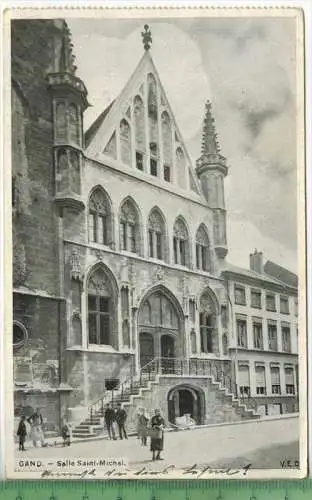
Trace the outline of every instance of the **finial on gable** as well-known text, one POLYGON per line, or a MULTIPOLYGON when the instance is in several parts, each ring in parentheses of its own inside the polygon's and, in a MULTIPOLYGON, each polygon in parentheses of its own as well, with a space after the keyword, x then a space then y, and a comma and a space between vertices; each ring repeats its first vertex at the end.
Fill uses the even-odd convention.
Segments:
POLYGON ((141 32, 142 40, 145 51, 147 51, 150 49, 152 42, 152 37, 151 32, 148 25, 146 23, 144 26, 144 32, 141 32))

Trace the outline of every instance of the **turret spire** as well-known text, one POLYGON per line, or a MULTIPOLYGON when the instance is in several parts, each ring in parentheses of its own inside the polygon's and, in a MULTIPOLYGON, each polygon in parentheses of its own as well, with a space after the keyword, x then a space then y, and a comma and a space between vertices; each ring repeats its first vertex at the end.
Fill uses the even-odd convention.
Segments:
POLYGON ((212 154, 216 154, 220 153, 220 145, 217 139, 217 135, 215 129, 215 121, 212 115, 212 105, 210 101, 207 101, 205 105, 205 115, 203 128, 202 143, 201 151, 202 155, 212 154))
POLYGON ((141 32, 142 40, 145 51, 147 51, 150 49, 152 42, 152 37, 151 32, 148 25, 146 23, 144 26, 144 32, 141 32))
POLYGON ((77 68, 75 64, 75 57, 73 53, 73 45, 71 39, 71 33, 66 22, 64 22, 63 27, 61 52, 60 56, 59 69, 60 72, 66 72, 75 75, 76 70, 77 68))

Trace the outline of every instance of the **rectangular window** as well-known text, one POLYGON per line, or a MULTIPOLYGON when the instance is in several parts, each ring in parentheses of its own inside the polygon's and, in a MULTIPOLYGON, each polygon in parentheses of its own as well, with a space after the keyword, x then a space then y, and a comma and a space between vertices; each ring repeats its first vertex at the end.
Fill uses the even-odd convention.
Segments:
POLYGON ((108 244, 107 225, 107 217, 103 215, 102 215, 100 216, 99 217, 99 222, 100 230, 99 239, 99 243, 106 245, 108 244))
POLYGON ((157 176, 157 160, 153 158, 151 158, 150 161, 150 171, 151 175, 156 176, 157 176))
POLYGON ((162 258, 162 234, 160 232, 156 232, 156 251, 157 259, 161 260, 162 258))
POLYGON ((198 244, 196 244, 196 268, 199 269, 201 268, 201 264, 200 260, 201 254, 200 249, 200 245, 198 244))
POLYGON ((291 353, 291 339, 290 326, 288 325, 283 325, 282 323, 282 349, 284 352, 291 353))
POLYGON ((123 250, 127 250, 127 229, 126 224, 125 222, 121 222, 120 225, 120 229, 121 249, 123 250))
POLYGON ((101 297, 100 295, 99 300, 99 310, 100 312, 104 312, 108 313, 109 311, 109 299, 106 297, 101 297))
POLYGON ((266 310, 274 312, 276 311, 275 295, 273 294, 266 294, 266 310))
POLYGON ((295 299, 294 304, 294 312, 295 316, 298 316, 298 301, 299 300, 295 299))
POLYGON ((245 288, 241 286, 235 285, 234 291, 235 299, 235 304, 242 305, 246 305, 246 299, 245 292, 245 288))
POLYGON ((289 302, 288 297, 280 297, 280 313, 285 314, 289 314, 289 302))
POLYGON ((245 395, 249 396, 250 394, 250 381, 249 366, 245 365, 239 365, 238 370, 239 388, 240 394, 245 396, 245 395))
POLYGON ((208 251, 207 247, 203 246, 201 246, 201 250, 202 264, 202 269, 206 271, 208 271, 208 267, 207 251, 208 251))
POLYGON ((280 371, 279 367, 272 367, 271 365, 271 380, 272 390, 272 394, 281 394, 280 379, 280 371))
POLYGON ((239 347, 247 347, 247 324, 246 320, 241 319, 237 319, 236 323, 237 335, 237 342, 239 347))
POLYGON ((189 301, 189 309, 190 321, 193 323, 195 323, 195 311, 196 309, 195 304, 195 300, 191 299, 189 301))
POLYGON ((265 370, 265 366, 256 366, 255 370, 256 382, 256 394, 259 395, 265 395, 266 393, 266 383, 265 370))
POLYGON ((94 213, 89 213, 89 240, 92 242, 96 242, 97 240, 97 221, 96 214, 94 213))
POLYGON ((180 264, 184 266, 186 263, 185 246, 185 241, 183 240, 179 240, 179 248, 180 260, 180 264))
POLYGON ((136 251, 136 230, 135 225, 131 224, 128 224, 128 236, 129 240, 128 249, 129 251, 135 253, 136 251))
POLYGON ((96 317, 97 319, 96 313, 90 313, 89 311, 88 318, 88 325, 89 339, 89 343, 92 344, 97 344, 97 332, 96 317))
POLYGON ((261 321, 253 320, 253 332, 254 348, 263 350, 264 349, 263 340, 263 330, 261 321))
POLYGON ((277 351, 278 346, 277 345, 277 327, 276 323, 270 322, 268 324, 268 346, 269 350, 277 351))
POLYGON ((261 309, 261 291, 252 289, 251 292, 251 307, 261 309))
POLYGON ((168 182, 170 182, 170 166, 166 165, 164 165, 164 180, 168 182))
POLYGON ((143 171, 143 154, 140 152, 136 151, 136 168, 139 170, 143 171))
POLYGON ((174 255, 174 261, 176 265, 178 262, 178 251, 177 246, 178 248, 178 242, 176 237, 173 238, 174 255))
POLYGON ((291 367, 286 367, 285 370, 285 380, 286 390, 286 394, 290 394, 294 395, 295 393, 295 386, 294 373, 294 369, 291 367))
POLYGON ((96 296, 94 295, 88 295, 88 310, 91 311, 96 311, 97 309, 96 296))
POLYGON ((149 257, 153 258, 154 256, 154 244, 153 246, 154 239, 153 234, 154 234, 152 230, 149 230, 149 257))
POLYGON ((108 315, 100 315, 100 328, 99 343, 102 345, 110 345, 110 328, 109 321, 110 319, 108 315))

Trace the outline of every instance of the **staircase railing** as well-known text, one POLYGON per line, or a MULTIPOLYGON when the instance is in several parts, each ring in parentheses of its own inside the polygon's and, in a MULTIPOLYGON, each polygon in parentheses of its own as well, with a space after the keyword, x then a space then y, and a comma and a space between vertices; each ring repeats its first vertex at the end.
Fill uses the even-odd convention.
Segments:
POLYGON ((243 404, 248 408, 255 410, 257 406, 256 401, 251 397, 249 393, 241 393, 238 389, 236 382, 231 375, 227 374, 219 363, 213 360, 193 358, 187 359, 183 358, 163 357, 156 357, 144 365, 138 373, 124 379, 119 385, 118 389, 114 391, 108 391, 96 401, 89 406, 89 414, 91 418, 95 415, 99 414, 104 415, 104 409, 106 404, 110 403, 114 404, 114 400, 122 401, 126 398, 133 394, 138 393, 140 388, 150 381, 155 380, 156 376, 161 375, 172 376, 197 376, 210 377, 217 382, 243 404))

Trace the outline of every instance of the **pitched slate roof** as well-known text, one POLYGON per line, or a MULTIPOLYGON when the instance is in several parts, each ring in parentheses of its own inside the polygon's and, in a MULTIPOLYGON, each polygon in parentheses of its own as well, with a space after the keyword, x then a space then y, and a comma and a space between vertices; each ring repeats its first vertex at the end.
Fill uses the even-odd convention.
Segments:
POLYGON ((264 268, 264 272, 268 275, 282 282, 288 286, 290 286, 296 288, 298 287, 298 276, 294 273, 279 265, 269 260, 265 263, 264 268))
POLYGON ((225 273, 230 273, 243 276, 243 277, 256 279, 261 280, 269 284, 273 284, 281 286, 282 285, 281 281, 270 276, 265 273, 259 273, 255 271, 243 268, 233 265, 229 263, 226 263, 226 267, 224 268, 222 272, 225 273))
POLYGON ((87 147, 90 143, 98 130, 104 121, 115 101, 115 98, 105 109, 96 119, 85 133, 85 146, 87 147))

